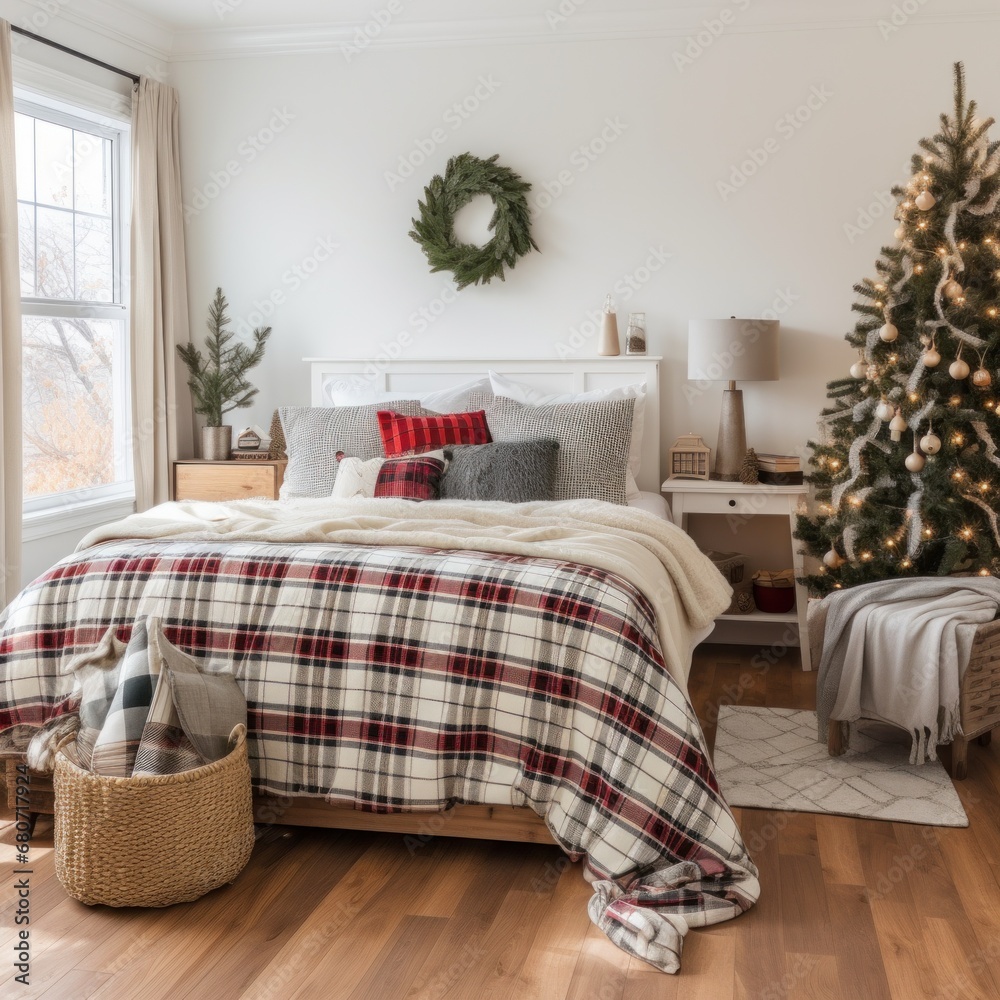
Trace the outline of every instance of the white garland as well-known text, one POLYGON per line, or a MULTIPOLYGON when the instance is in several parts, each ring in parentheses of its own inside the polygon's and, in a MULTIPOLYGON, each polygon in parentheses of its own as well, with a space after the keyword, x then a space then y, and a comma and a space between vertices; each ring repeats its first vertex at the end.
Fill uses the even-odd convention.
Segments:
POLYGON ((997 447, 992 437, 987 429, 985 422, 980 420, 971 421, 971 425, 975 431, 977 436, 985 447, 987 460, 1000 467, 1000 458, 997 454, 997 447))
POLYGON ((842 533, 842 541, 845 552, 846 559, 853 562, 855 558, 855 541, 857 534, 857 529, 853 526, 846 526, 842 533))
POLYGON ((996 544, 1000 547, 1000 527, 996 512, 986 503, 976 496, 969 494, 960 494, 963 498, 980 507, 987 515, 996 544))
POLYGON ((876 443, 875 438, 881 428, 882 422, 879 418, 875 416, 866 434, 856 437, 849 450, 848 461, 851 477, 846 481, 834 487, 831 494, 831 498, 835 509, 839 510, 844 493, 856 482, 861 475, 862 471, 860 458, 863 451, 869 444, 876 443))
POLYGON ((920 509, 923 493, 922 480, 915 473, 910 477, 915 489, 908 499, 906 511, 910 514, 907 554, 911 559, 915 556, 920 546, 923 526, 920 509))

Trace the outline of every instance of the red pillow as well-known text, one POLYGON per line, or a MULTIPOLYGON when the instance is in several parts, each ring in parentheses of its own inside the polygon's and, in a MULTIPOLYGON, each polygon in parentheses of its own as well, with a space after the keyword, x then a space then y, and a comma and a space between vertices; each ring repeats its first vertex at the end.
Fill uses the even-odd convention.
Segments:
POLYGON ((376 412, 386 457, 414 455, 452 445, 492 443, 492 439, 486 419, 484 410, 462 413, 439 414, 431 416, 404 416, 393 411, 381 410, 376 412))
POLYGON ((421 501, 435 500, 440 499, 441 482, 446 464, 439 459, 418 456, 414 457, 386 459, 379 470, 374 490, 374 497, 393 497, 421 501))

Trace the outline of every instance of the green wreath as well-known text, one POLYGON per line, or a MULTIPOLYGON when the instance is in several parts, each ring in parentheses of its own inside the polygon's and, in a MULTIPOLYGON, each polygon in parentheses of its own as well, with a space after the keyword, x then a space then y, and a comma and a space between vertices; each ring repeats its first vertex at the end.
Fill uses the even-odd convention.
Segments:
POLYGON ((424 191, 424 201, 418 202, 420 218, 411 220, 414 227, 408 235, 422 247, 433 272, 448 270, 452 272, 459 290, 471 284, 487 284, 496 276, 505 281, 504 266, 513 267, 518 259, 537 247, 530 234, 530 219, 526 193, 532 187, 509 168, 497 164, 498 153, 486 160, 464 153, 449 159, 444 176, 436 175, 424 191), (489 225, 494 236, 483 246, 458 242, 453 231, 454 218, 457 212, 476 196, 486 194, 493 200, 495 209, 489 225))

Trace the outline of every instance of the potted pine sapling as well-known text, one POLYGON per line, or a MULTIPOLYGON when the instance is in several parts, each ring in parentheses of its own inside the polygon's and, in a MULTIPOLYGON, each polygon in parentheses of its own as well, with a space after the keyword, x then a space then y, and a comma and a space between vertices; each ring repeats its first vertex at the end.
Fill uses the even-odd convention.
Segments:
POLYGON ((232 427, 223 423, 224 414, 250 405, 258 391, 247 379, 246 374, 262 361, 266 342, 271 332, 271 327, 254 329, 252 348, 242 343, 231 343, 235 334, 225 329, 230 320, 226 313, 228 303, 221 289, 217 287, 214 300, 210 305, 207 326, 209 332, 205 342, 206 357, 191 342, 176 348, 188 370, 188 385, 195 403, 195 412, 206 417, 203 432, 203 458, 216 461, 229 459, 232 445, 232 427))

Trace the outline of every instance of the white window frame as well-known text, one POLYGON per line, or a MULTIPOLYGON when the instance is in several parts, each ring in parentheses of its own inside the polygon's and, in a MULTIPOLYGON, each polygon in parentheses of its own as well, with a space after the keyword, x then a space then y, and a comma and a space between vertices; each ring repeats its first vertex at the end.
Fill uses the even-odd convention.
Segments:
POLYGON ((48 536, 59 531, 91 526, 134 510, 135 493, 131 447, 130 342, 129 279, 127 264, 129 241, 131 163, 130 120, 16 89, 14 111, 109 139, 112 143, 112 222, 113 286, 112 303, 25 296, 21 299, 22 317, 64 317, 113 320, 119 325, 113 355, 114 440, 116 445, 115 462, 117 483, 30 498, 23 500, 24 540, 48 536))

